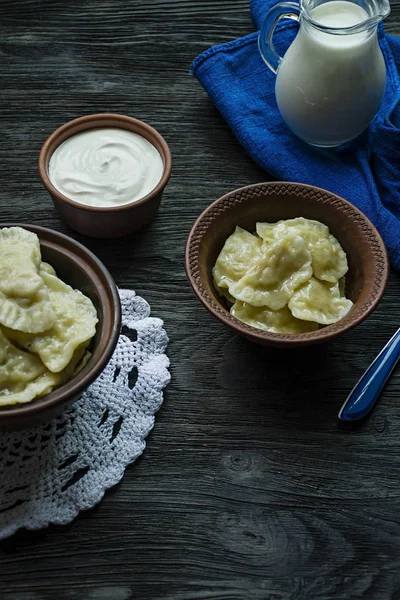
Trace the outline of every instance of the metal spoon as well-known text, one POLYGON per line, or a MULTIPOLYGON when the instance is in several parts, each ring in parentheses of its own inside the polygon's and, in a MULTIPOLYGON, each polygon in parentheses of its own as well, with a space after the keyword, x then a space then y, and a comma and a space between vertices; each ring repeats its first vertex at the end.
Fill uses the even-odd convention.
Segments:
POLYGON ((343 421, 353 421, 358 420, 367 415, 374 405, 387 380, 388 379, 400 357, 400 328, 397 331, 378 355, 355 386, 344 403, 339 413, 338 417, 343 421))

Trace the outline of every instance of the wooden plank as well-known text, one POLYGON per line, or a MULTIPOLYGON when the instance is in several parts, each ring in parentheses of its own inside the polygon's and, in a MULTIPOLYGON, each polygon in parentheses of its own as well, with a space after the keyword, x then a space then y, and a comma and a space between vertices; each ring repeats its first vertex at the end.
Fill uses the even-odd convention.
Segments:
MULTIPOLYGON (((235 336, 203 310, 186 282, 183 261, 185 239, 195 218, 213 200, 232 189, 267 178, 244 152, 189 70, 192 59, 208 47, 252 32, 247 0, 138 0, 58 1, 19 0, 2 4, 0 24, 1 67, 0 205, 1 219, 43 224, 58 229, 84 242, 105 262, 120 286, 133 288, 150 302, 154 314, 164 319, 171 341, 172 380, 143 457, 128 469, 120 485, 106 494, 101 504, 66 527, 54 527, 38 532, 21 532, 0 544, 0 600, 107 600, 329 600, 338 599, 399 600, 400 581, 400 453, 399 370, 395 372, 370 420, 357 431, 339 429, 335 416, 346 394, 398 325, 399 276, 393 273, 384 299, 372 318, 334 343, 304 352, 280 352, 260 348, 235 336), (99 111, 119 112, 146 120, 163 132, 173 151, 174 169, 158 218, 148 229, 128 240, 90 241, 67 230, 56 214, 37 176, 36 161, 41 144, 55 127, 76 116, 99 111)), ((400 33, 400 2, 395 0, 386 28, 390 33, 400 33)))

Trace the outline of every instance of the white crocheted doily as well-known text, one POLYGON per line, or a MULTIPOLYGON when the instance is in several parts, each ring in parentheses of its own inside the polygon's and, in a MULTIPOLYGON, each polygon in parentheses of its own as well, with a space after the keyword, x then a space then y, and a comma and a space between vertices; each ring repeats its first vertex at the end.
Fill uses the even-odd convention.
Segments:
POLYGON ((82 510, 91 508, 101 500, 106 490, 119 482, 125 470, 144 450, 146 437, 154 425, 154 414, 161 406, 163 399, 162 390, 170 381, 169 361, 165 353, 168 339, 161 320, 150 316, 150 308, 147 302, 132 291, 120 290, 123 329, 111 361, 101 375, 69 410, 49 423, 36 429, 17 433, 0 433, 0 539, 6 538, 20 528, 38 529, 51 524, 67 524, 82 510))

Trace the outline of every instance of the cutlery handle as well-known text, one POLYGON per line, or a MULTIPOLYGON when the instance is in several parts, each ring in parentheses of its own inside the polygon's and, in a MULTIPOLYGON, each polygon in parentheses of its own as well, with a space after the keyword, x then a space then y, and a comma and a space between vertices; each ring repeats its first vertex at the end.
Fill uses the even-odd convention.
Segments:
POLYGON ((339 413, 339 419, 346 421, 354 421, 362 418, 371 410, 391 373, 400 357, 400 328, 390 340, 371 364, 349 395, 342 407, 339 413))

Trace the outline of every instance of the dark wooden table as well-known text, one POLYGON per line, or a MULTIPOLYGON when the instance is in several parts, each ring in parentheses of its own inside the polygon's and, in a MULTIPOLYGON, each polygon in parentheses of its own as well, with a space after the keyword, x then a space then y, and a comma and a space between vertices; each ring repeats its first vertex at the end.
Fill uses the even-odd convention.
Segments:
MULTIPOLYGON (((155 315, 164 319, 169 336, 172 379, 143 457, 128 469, 123 479, 96 508, 78 517, 71 525, 34 532, 22 531, 0 544, 0 600, 204 600, 324 600, 337 599, 400 600, 400 371, 395 372, 370 420, 351 432, 340 428, 335 415, 356 380, 399 325, 400 278, 393 273, 384 299, 371 319, 328 346, 292 353, 263 349, 238 338, 210 316, 196 300, 186 280, 183 261, 184 245, 191 223, 210 202, 236 187, 265 180, 266 176, 245 154, 197 81, 187 73, 193 58, 209 46, 252 32, 247 0, 2 0, 0 14, 0 202, 1 220, 16 220, 45 225, 67 233, 87 244, 107 265, 119 286, 132 287, 149 301, 155 315), (54 128, 73 117, 103 111, 123 113, 146 120, 162 132, 171 146, 175 167, 158 217, 150 228, 130 239, 103 242, 84 239, 64 228, 38 178, 36 163, 41 143, 54 128)), ((400 33, 400 2, 393 2, 386 30, 400 33)))

